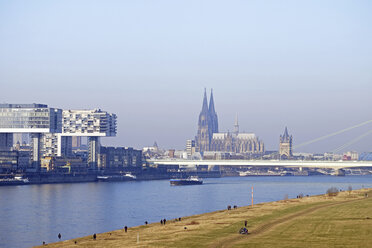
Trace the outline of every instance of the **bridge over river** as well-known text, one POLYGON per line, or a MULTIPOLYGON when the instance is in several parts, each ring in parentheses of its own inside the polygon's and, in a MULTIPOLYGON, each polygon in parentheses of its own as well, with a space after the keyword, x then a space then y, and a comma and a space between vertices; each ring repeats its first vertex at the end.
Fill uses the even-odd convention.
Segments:
MULTIPOLYGON (((256 160, 195 160, 173 159, 152 159, 147 161, 154 165, 162 165, 167 166, 177 165, 181 168, 194 168, 198 166, 208 166, 208 170, 220 166, 243 167, 269 168, 273 167, 290 168, 297 168, 332 169, 336 170, 351 169, 372 169, 372 161, 331 161, 309 160, 264 160, 260 159, 256 160)), ((346 132, 372 123, 372 120, 368 120, 350 127, 322 136, 295 146, 294 148, 298 148, 321 141, 346 132)), ((332 151, 334 153, 338 152, 355 143, 367 136, 372 134, 372 130, 369 129, 366 133, 352 139, 352 140, 332 151)))
POLYGON ((225 166, 248 167, 274 167, 297 168, 311 168, 334 169, 351 169, 372 168, 372 161, 313 161, 291 160, 188 160, 176 159, 170 160, 149 160, 148 163, 155 165, 177 165, 180 167, 186 167, 192 168, 198 166, 207 166, 210 168, 216 166, 225 166))

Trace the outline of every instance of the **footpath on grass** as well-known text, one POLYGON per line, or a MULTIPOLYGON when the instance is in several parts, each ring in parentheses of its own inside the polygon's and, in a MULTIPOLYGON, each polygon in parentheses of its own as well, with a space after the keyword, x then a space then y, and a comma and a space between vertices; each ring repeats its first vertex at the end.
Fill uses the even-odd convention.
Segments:
POLYGON ((344 191, 335 196, 329 194, 284 200, 241 207, 224 210, 172 220, 167 220, 166 224, 155 223, 129 228, 126 233, 124 229, 109 232, 96 234, 95 239, 92 235, 45 245, 40 247, 179 247, 303 247, 306 242, 306 247, 368 247, 372 242, 372 189, 362 189, 348 192, 344 191), (245 221, 247 224, 248 234, 239 234, 239 230, 245 227, 245 221))

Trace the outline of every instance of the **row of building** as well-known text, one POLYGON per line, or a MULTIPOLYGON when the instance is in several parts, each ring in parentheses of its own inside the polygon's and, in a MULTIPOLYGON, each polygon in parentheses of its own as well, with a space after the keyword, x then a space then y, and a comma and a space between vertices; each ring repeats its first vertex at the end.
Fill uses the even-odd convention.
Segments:
MULTIPOLYGON (((284 132, 279 138, 279 151, 266 151, 263 141, 258 138, 254 133, 243 133, 239 131, 238 119, 236 116, 233 132, 220 132, 218 126, 218 117, 215 110, 213 92, 211 90, 209 105, 206 92, 204 92, 202 107, 199 117, 197 134, 195 139, 186 140, 186 154, 181 155, 183 158, 194 159, 255 159, 295 159, 299 160, 303 159, 308 160, 358 160, 358 152, 346 152, 342 154, 324 153, 326 154, 316 154, 294 153, 293 148, 293 136, 289 134, 286 126, 284 132)), ((360 157, 363 158, 369 158, 368 154, 360 157)))
POLYGON ((117 128, 116 115, 99 109, 87 110, 64 110, 56 108, 51 108, 43 104, 0 104, 0 171, 6 172, 16 170, 36 171, 54 170, 58 167, 75 168, 83 168, 91 170, 104 169, 131 166, 138 166, 142 165, 142 152, 134 149, 121 147, 117 148, 111 147, 101 147, 100 139, 103 137, 111 137, 116 136, 117 128), (87 146, 79 152, 73 152, 73 142, 81 147, 81 137, 86 137, 87 141, 87 146), (18 141, 14 146, 14 137, 24 136, 28 137, 29 146, 26 146, 18 141))
MULTIPOLYGON (((151 147, 146 147, 142 151, 126 147, 107 147, 101 146, 100 139, 106 137, 115 137, 117 130, 116 115, 99 109, 85 110, 66 110, 55 108, 51 108, 43 104, 0 104, 0 172, 25 171, 36 172, 45 171, 68 172, 74 171, 78 172, 103 170, 120 171, 132 167, 141 167, 143 163, 143 158, 165 158, 163 157, 190 159, 279 159, 358 160, 358 154, 354 152, 345 153, 340 159, 337 154, 293 154, 293 136, 289 134, 286 127, 279 139, 279 150, 274 152, 266 151, 263 141, 258 138, 255 133, 240 132, 237 117, 235 121, 233 132, 219 132, 218 118, 214 103, 213 92, 211 91, 209 102, 205 91, 201 110, 198 121, 198 129, 195 139, 187 140, 186 151, 176 151, 172 149, 165 152, 158 148, 156 143, 151 147), (82 141, 83 136, 86 141, 84 145, 82 141)), ((362 157, 369 158, 369 154, 362 157)))

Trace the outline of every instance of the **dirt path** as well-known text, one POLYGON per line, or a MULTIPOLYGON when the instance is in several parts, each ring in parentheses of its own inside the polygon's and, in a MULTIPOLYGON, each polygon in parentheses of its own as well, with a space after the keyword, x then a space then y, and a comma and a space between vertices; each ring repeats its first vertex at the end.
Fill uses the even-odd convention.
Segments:
POLYGON ((209 246, 211 248, 228 247, 232 247, 236 243, 245 239, 248 239, 264 233, 277 226, 278 225, 285 223, 294 219, 314 212, 321 209, 334 206, 356 201, 363 200, 364 198, 360 199, 356 199, 345 201, 334 203, 330 203, 319 206, 317 206, 303 210, 293 214, 288 215, 267 223, 261 225, 250 231, 248 235, 237 234, 221 240, 219 240, 209 246))

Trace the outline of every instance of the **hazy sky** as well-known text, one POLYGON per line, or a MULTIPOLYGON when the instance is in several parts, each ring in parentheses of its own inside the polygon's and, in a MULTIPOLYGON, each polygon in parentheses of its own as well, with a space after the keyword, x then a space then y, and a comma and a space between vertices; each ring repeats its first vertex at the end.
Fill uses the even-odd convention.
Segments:
MULTIPOLYGON (((118 134, 116 138, 102 139, 105 144, 139 147, 152 145, 155 139, 162 148, 184 148, 186 140, 196 136, 198 115, 201 109, 204 87, 214 89, 215 105, 219 120, 220 131, 232 130, 235 116, 238 112, 241 131, 254 132, 265 142, 267 150, 278 149, 278 139, 286 124, 294 137, 294 143, 298 144, 372 118, 372 1, 320 1, 259 1, 174 0, 96 1, 92 0, 34 1, 0 0, 0 101, 10 103, 45 103, 50 106, 67 109, 98 108, 118 114, 118 134)), ((372 128, 372 124, 360 130, 299 149, 316 152, 331 151, 372 128)), ((372 151, 372 135, 345 150, 372 151)))

